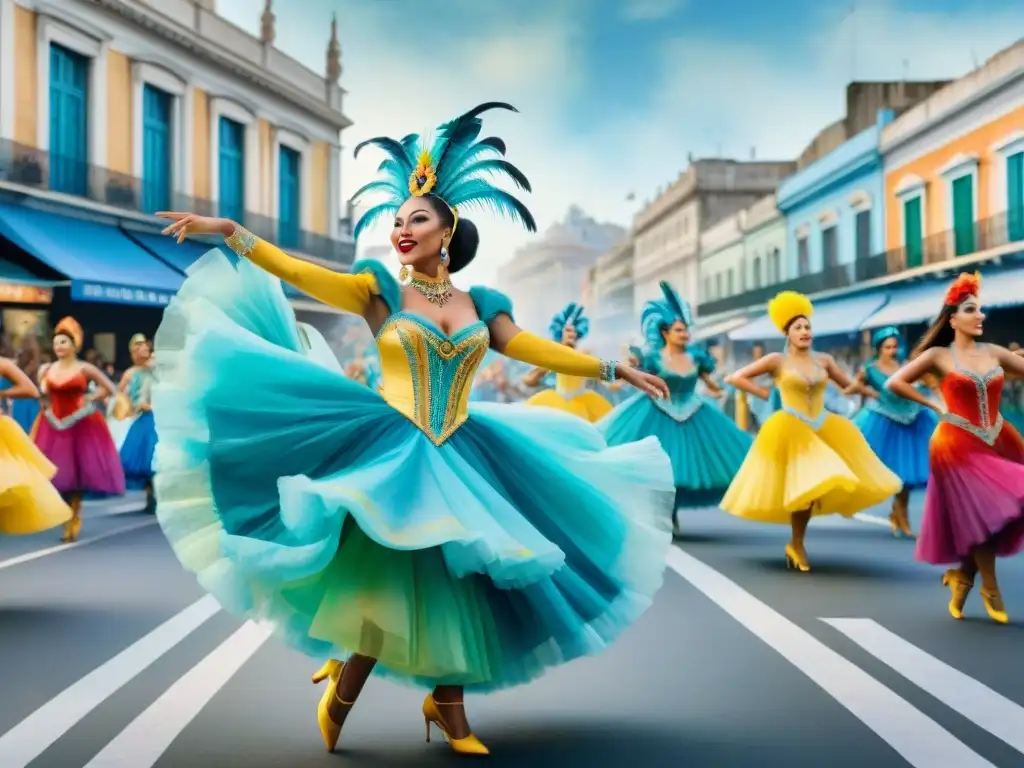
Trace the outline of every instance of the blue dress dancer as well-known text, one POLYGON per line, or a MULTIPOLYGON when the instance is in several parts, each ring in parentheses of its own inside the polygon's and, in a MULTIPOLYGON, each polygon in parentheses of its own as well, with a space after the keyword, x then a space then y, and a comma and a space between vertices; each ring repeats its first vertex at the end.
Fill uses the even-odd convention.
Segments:
POLYGON ((133 418, 120 445, 119 452, 127 489, 146 491, 146 511, 153 511, 155 503, 153 491, 154 463, 157 435, 151 404, 151 397, 154 375, 150 365, 150 343, 144 334, 135 334, 129 342, 133 365, 122 377, 119 388, 126 396, 133 418))
POLYGON ((861 393, 867 400, 853 420, 864 436, 871 449, 903 483, 903 488, 894 498, 889 520, 894 537, 913 537, 908 512, 910 490, 927 486, 929 471, 929 441, 939 421, 932 410, 893 394, 886 387, 886 381, 899 369, 902 356, 902 338, 898 329, 891 326, 876 331, 871 339, 876 356, 860 372, 845 394, 861 393))
POLYGON ((689 346, 690 307, 666 282, 661 281, 663 298, 646 304, 642 313, 642 326, 647 348, 634 352, 642 368, 663 378, 669 386, 671 398, 664 400, 638 393, 619 405, 598 424, 610 445, 623 445, 652 436, 657 438, 671 459, 677 491, 673 522, 676 533, 680 531, 676 511, 680 508, 717 506, 745 458, 753 440, 718 408, 709 405, 696 391, 698 381, 702 379, 711 393, 717 395, 722 391, 712 378, 716 362, 704 350, 689 346))
POLYGON ((418 136, 367 141, 389 155, 380 167, 384 177, 357 192, 385 194, 356 224, 356 237, 378 217, 391 221, 391 241, 403 265, 399 281, 378 261, 360 261, 344 274, 289 256, 230 221, 170 212, 169 235, 220 234, 241 258, 236 265, 217 249, 200 259, 168 307, 157 335, 158 380, 153 396, 159 434, 158 518, 179 559, 231 612, 268 623, 288 645, 326 661, 313 680, 328 683, 316 715, 326 747, 333 752, 344 722, 372 671, 431 690, 421 706, 428 730, 436 725, 458 753, 488 754, 468 725, 462 691, 488 692, 528 682, 548 669, 605 647, 646 610, 662 582, 671 536, 666 522, 673 498, 672 464, 654 439, 610 449, 593 424, 549 409, 468 401, 473 376, 489 348, 529 364, 573 375, 624 380, 647 392, 668 394, 664 381, 628 366, 594 358, 517 328, 509 298, 487 286, 458 291, 447 277, 474 257, 480 236, 461 210, 474 204, 506 214, 535 232, 533 216, 518 199, 489 183, 488 174, 504 175, 528 190, 524 175, 501 157, 506 147, 499 138, 478 139, 483 111, 510 105, 489 102, 440 127, 434 145, 421 146, 418 136), (374 332, 381 361, 380 392, 347 379, 303 355, 293 314, 278 278, 343 311, 362 316, 374 332))

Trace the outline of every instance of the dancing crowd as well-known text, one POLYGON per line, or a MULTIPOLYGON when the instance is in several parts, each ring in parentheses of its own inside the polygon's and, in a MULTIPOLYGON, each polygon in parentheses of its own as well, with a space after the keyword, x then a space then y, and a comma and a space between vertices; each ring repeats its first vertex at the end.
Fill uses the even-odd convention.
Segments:
POLYGON ((67 541, 77 536, 83 494, 121 494, 132 481, 149 488, 160 526, 179 560, 230 612, 273 625, 281 642, 324 662, 311 681, 326 684, 316 715, 325 746, 331 752, 372 673, 427 690, 421 713, 458 754, 489 754, 468 723, 464 692, 487 693, 530 682, 549 669, 607 647, 648 608, 662 584, 666 555, 690 508, 713 507, 748 522, 789 526, 784 562, 800 574, 812 571, 805 538, 813 517, 850 515, 892 499, 892 532, 913 537, 907 511, 910 490, 927 487, 916 557, 943 566, 951 616, 959 618, 979 576, 984 610, 997 623, 1009 622, 996 575, 996 558, 1024 550, 1024 447, 1007 380, 1024 376, 1024 356, 984 341, 981 276, 963 273, 949 288, 933 324, 908 354, 898 328, 875 332, 872 357, 853 372, 813 346, 814 306, 806 296, 785 290, 767 308, 784 346, 723 376, 713 355, 691 342, 691 307, 667 281, 642 311, 639 344, 623 350, 622 360, 603 360, 582 351, 590 330, 585 308, 572 303, 555 313, 546 335, 519 328, 508 296, 486 285, 459 291, 449 279, 475 257, 480 233, 463 212, 476 204, 536 231, 533 215, 518 198, 488 181, 500 175, 527 192, 531 188, 497 137, 480 138, 483 112, 512 106, 489 102, 439 127, 436 140, 376 138, 363 143, 386 153, 380 177, 355 194, 383 196, 356 224, 355 236, 380 218, 390 222, 399 275, 380 261, 358 261, 348 274, 296 259, 231 220, 167 211, 168 237, 221 236, 237 260, 216 249, 197 263, 166 310, 154 342, 132 338, 133 365, 116 384, 97 365, 79 360, 83 330, 69 317, 53 329, 53 362, 30 377, 9 359, 2 362, 11 401, 43 399, 41 411, 27 431, 10 417, 0 421, 0 532, 27 533, 63 524, 67 541), (374 354, 362 348, 340 363, 315 329, 296 320, 281 281, 359 319, 372 334, 374 354), (855 414, 841 406, 851 397, 862 402, 855 414))

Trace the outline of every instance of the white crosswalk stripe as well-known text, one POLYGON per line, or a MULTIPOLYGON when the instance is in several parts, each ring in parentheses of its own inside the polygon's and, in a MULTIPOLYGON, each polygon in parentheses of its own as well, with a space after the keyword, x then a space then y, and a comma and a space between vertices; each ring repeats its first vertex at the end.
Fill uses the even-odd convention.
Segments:
POLYGON ((1024 708, 988 687, 923 651, 870 619, 822 619, 870 654, 949 707, 974 721, 978 726, 1024 754, 1024 708))
MULTIPOLYGON (((995 764, 963 741, 871 674, 716 570, 686 552, 673 547, 667 560, 671 569, 815 683, 894 750, 909 765, 918 768, 953 765, 959 768, 995 768, 995 764)), ((191 724, 211 709, 210 704, 265 645, 271 633, 267 626, 247 622, 167 688, 153 694, 152 702, 136 716, 86 763, 84 768, 154 768, 191 724)), ((63 691, 0 737, 0 767, 25 768, 137 676, 185 641, 221 610, 212 597, 205 597, 185 609, 63 691)), ((870 619, 842 618, 820 620, 976 726, 1024 754, 1024 708, 920 649, 870 619)))
POLYGON ((195 630, 220 611, 220 607, 213 598, 208 596, 196 602, 63 691, 0 737, 0 766, 7 768, 25 768, 63 735, 125 685, 169 651, 188 637, 195 630))

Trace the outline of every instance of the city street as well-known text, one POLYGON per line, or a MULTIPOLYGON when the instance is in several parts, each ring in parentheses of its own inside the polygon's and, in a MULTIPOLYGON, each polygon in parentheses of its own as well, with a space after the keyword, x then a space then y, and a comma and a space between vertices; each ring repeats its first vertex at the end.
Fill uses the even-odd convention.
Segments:
MULTIPOLYGON (((565 666, 530 686, 488 697, 470 697, 467 707, 475 730, 492 751, 493 766, 695 766, 976 768, 1024 766, 1024 559, 1001 561, 1004 595, 1014 624, 1000 627, 987 620, 976 594, 962 623, 949 619, 939 570, 912 561, 913 542, 892 539, 881 509, 872 518, 814 521, 807 540, 813 573, 786 572, 782 552, 787 530, 746 524, 712 510, 683 516, 687 536, 670 555, 665 587, 646 617, 606 654, 565 666)), ((79 544, 56 547, 59 532, 0 540, 0 646, 4 693, 0 700, 0 766, 7 768, 189 768, 455 765, 459 761, 437 737, 425 745, 420 692, 373 679, 350 716, 337 755, 324 753, 314 714, 322 689, 309 681, 318 664, 268 641, 263 627, 242 624, 220 611, 176 562, 154 521, 124 501, 89 506, 79 544)), ((921 498, 913 503, 917 526, 921 498)))

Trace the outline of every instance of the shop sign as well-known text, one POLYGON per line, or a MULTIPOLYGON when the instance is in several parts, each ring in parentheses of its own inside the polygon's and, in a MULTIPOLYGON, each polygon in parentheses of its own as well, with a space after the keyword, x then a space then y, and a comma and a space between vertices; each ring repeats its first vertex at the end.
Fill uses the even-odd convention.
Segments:
POLYGON ((52 303, 52 289, 38 286, 13 283, 0 282, 0 303, 47 304, 52 303))
POLYGON ((164 306, 168 305, 173 294, 165 291, 157 291, 150 289, 82 282, 76 285, 77 290, 72 291, 73 297, 88 301, 164 306))

